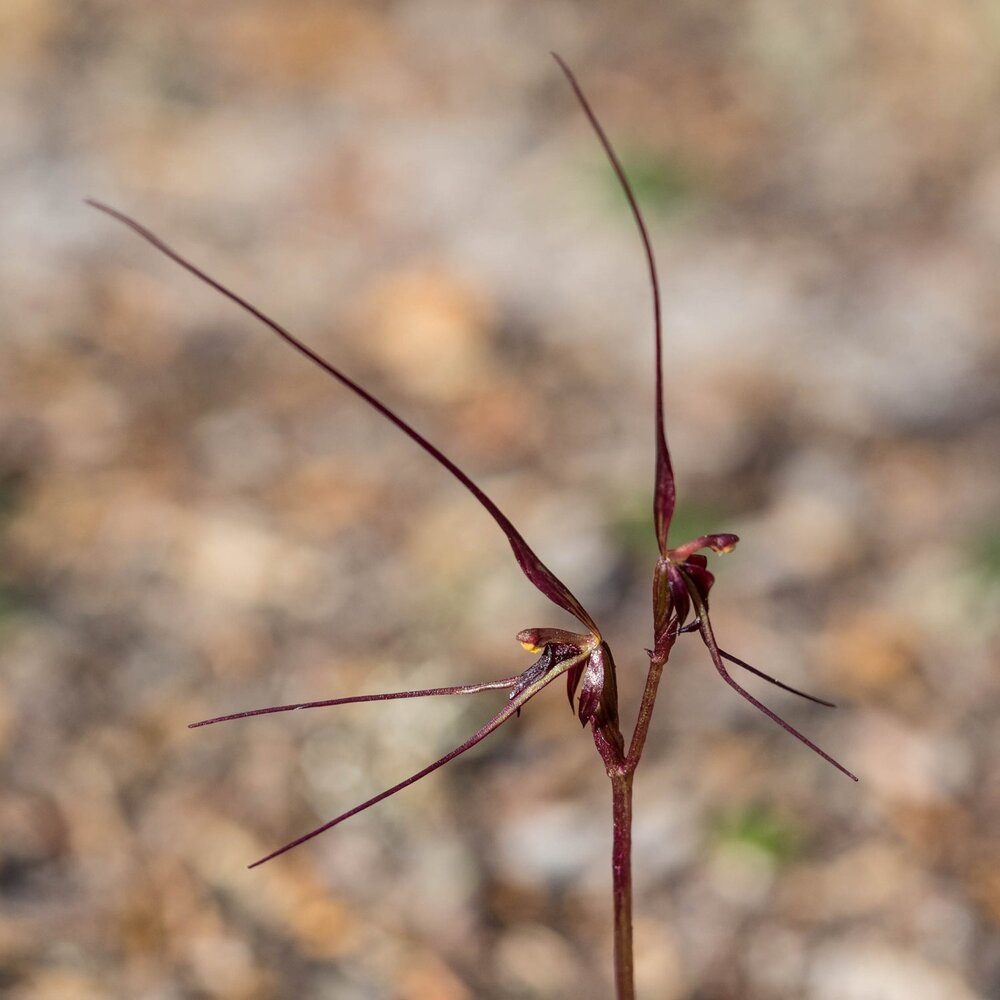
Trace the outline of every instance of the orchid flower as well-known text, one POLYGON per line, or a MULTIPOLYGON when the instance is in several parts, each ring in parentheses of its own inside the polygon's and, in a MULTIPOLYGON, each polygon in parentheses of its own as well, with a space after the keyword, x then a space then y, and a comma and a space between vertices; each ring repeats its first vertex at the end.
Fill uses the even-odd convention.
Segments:
POLYGON ((490 514, 509 540, 515 559, 527 579, 554 604, 574 616, 585 630, 579 633, 553 628, 528 628, 515 637, 525 650, 540 655, 532 665, 516 676, 475 684, 359 696, 251 710, 192 723, 191 728, 263 714, 352 703, 433 696, 470 694, 493 690, 509 690, 507 704, 460 746, 393 787, 289 843, 249 866, 254 867, 299 845, 414 783, 478 744, 509 719, 558 676, 566 675, 571 707, 576 691, 580 690, 577 712, 583 726, 590 722, 603 740, 619 747, 616 682, 612 655, 591 615, 563 582, 546 566, 494 501, 456 464, 388 406, 250 302, 203 271, 137 221, 109 206, 89 198, 87 203, 123 223, 179 265, 242 308, 392 422, 454 476, 490 514))
POLYGON ((679 635, 698 631, 715 667, 724 681, 765 715, 849 777, 857 777, 737 683, 726 668, 726 660, 787 691, 827 707, 833 704, 786 685, 719 647, 709 617, 709 593, 715 580, 703 550, 719 554, 730 552, 739 540, 731 533, 708 534, 670 548, 668 535, 676 503, 676 488, 664 423, 662 325, 659 282, 649 233, 623 166, 571 70, 558 55, 553 54, 601 143, 634 217, 646 256, 653 301, 655 358, 655 475, 653 495, 653 520, 659 551, 653 582, 654 648, 649 651, 651 667, 640 715, 628 753, 619 726, 615 664, 610 650, 592 616, 573 593, 540 558, 499 507, 471 477, 396 412, 272 318, 180 254, 142 224, 110 206, 90 199, 89 204, 127 226, 159 251, 245 311, 395 425, 463 485, 494 520, 509 541, 516 562, 527 579, 556 606, 572 615, 582 628, 579 632, 549 627, 532 627, 517 633, 518 642, 538 659, 518 674, 478 683, 345 697, 241 711, 193 723, 192 728, 260 715, 367 702, 507 691, 507 702, 462 744, 404 780, 266 855, 249 867, 267 862, 393 795, 468 751, 521 711, 526 704, 557 678, 565 676, 570 704, 584 727, 589 723, 610 777, 630 780, 641 753, 661 669, 679 635))
POLYGON ((662 366, 662 309, 658 275, 650 237, 631 185, 616 153, 571 70, 558 55, 553 54, 569 81, 617 176, 638 228, 647 260, 653 305, 655 353, 655 465, 653 521, 660 554, 654 573, 654 654, 665 659, 680 632, 698 630, 720 675, 732 688, 769 718, 856 782, 857 777, 748 692, 731 677, 722 660, 727 660, 783 689, 821 705, 834 708, 832 703, 788 686, 720 648, 716 642, 708 614, 708 595, 715 578, 707 568, 707 558, 699 553, 706 548, 720 555, 731 552, 739 540, 735 534, 723 533, 702 536, 672 549, 668 546, 668 535, 676 504, 675 480, 665 431, 662 366), (685 623, 692 604, 696 610, 696 618, 689 627, 685 623))

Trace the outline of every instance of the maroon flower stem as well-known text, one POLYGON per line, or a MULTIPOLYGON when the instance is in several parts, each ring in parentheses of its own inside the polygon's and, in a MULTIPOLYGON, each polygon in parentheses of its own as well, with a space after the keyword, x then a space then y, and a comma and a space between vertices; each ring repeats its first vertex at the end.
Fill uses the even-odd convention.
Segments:
POLYGON ((633 779, 643 751, 651 720, 659 683, 673 644, 671 640, 664 648, 650 655, 650 665, 628 754, 623 752, 620 734, 616 729, 611 735, 594 726, 595 745, 604 762, 612 787, 612 866, 614 933, 614 975, 617 1000, 635 1000, 632 928, 632 899, 631 866, 633 779))
POLYGON ((651 655, 649 669, 635 727, 627 755, 617 772, 609 772, 612 784, 613 824, 612 869, 613 880, 615 981, 618 1000, 633 1000, 634 989, 632 927, 631 842, 633 777, 642 755, 652 716, 659 683, 673 643, 664 652, 651 655))
POLYGON ((613 841, 612 858, 614 925, 614 960, 616 995, 619 1000, 635 1000, 633 961, 631 851, 633 769, 612 776, 613 841))
POLYGON ((672 646, 672 642, 664 652, 650 654, 650 665, 635 727, 625 764, 632 772, 637 767, 643 751, 653 712, 659 683, 672 646))

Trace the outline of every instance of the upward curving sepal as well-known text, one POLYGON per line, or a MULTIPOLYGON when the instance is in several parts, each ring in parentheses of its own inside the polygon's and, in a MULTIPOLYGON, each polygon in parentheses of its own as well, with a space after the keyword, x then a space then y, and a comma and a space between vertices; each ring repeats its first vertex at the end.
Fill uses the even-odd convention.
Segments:
POLYGON ((555 604, 571 614, 596 636, 601 635, 592 618, 569 589, 540 559, 498 506, 465 472, 390 408, 278 323, 242 297, 209 275, 184 257, 140 223, 114 208, 92 199, 87 199, 86 203, 122 223, 187 271, 234 303, 270 329, 287 343, 370 405, 409 437, 465 486, 494 519, 506 536, 519 566, 530 582, 555 604))
MULTIPOLYGON (((676 489, 670 456, 662 424, 662 389, 657 385, 657 416, 656 465, 654 491, 654 523, 660 554, 665 554, 668 548, 668 533, 676 503, 676 489)), ((662 382, 662 377, 658 373, 657 378, 658 383, 662 382)), ((659 372, 659 361, 657 365, 659 372)))
POLYGON ((646 224, 625 171, 608 137, 574 75, 563 59, 553 51, 553 57, 563 71, 604 150, 626 198, 638 228, 647 260, 652 294, 655 343, 655 437, 656 458, 654 490, 654 523, 660 554, 666 557, 668 532, 676 504, 676 486, 665 432, 664 415, 662 362, 662 315, 659 282, 654 253, 646 224))

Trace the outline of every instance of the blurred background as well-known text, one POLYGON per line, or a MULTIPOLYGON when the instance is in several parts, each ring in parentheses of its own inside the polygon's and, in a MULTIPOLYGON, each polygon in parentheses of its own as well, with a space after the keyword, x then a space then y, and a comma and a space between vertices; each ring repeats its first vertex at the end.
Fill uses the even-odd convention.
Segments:
POLYGON ((0 7, 0 747, 0 992, 14 1000, 330 998, 334 1000, 603 1000, 610 995, 610 793, 600 762, 557 685, 472 754, 307 846, 252 872, 247 863, 421 767, 465 738, 503 702, 499 694, 317 710, 188 731, 188 721, 258 705, 505 677, 531 662, 512 638, 522 627, 569 623, 521 578, 501 533, 467 493, 392 427, 237 310, 81 201, 92 195, 134 214, 384 397, 479 480, 599 620, 617 655, 624 721, 631 726, 651 632, 652 335, 644 259, 624 200, 548 49, 572 63, 634 178, 658 251, 665 291, 667 418, 681 500, 672 541, 708 530, 738 531, 743 543, 716 566, 715 625, 722 645, 767 670, 841 704, 833 713, 748 680, 754 691, 862 776, 855 786, 724 687, 695 636, 679 644, 666 674, 635 794, 636 973, 644 1000, 967 1000, 1000 996, 1000 636, 1000 281, 1000 8, 989 0, 871 0, 823 5, 779 0, 607 4, 433 0, 387 2, 7 0, 0 7))

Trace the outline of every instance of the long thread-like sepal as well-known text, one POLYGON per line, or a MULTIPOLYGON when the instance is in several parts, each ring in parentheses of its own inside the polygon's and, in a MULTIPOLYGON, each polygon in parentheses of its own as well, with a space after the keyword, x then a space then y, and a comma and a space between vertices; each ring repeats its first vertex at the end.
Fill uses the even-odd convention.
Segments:
POLYGON ((523 706, 553 680, 580 662, 585 654, 565 661, 549 673, 536 679, 505 705, 486 723, 464 742, 448 753, 397 784, 281 847, 248 866, 254 868, 295 848, 410 786, 471 749, 520 711, 523 706))
POLYGON ((719 653, 725 659, 752 673, 762 679, 783 690, 820 705, 831 708, 837 708, 836 704, 795 688, 767 674, 743 660, 719 648, 719 653))
POLYGON ((745 699, 788 733, 803 743, 829 763, 854 781, 859 781, 857 776, 748 692, 734 680, 726 669, 708 617, 703 608, 699 608, 700 632, 704 642, 709 651, 716 669, 722 678, 745 699))
POLYGON ((92 199, 86 199, 88 204, 125 225, 170 259, 254 317, 303 355, 365 401, 408 436, 465 486, 490 514, 507 537, 517 562, 530 582, 554 603, 576 617, 590 632, 599 637, 600 633, 592 618, 569 589, 539 558, 506 516, 486 493, 455 463, 385 404, 259 309, 188 260, 140 223, 114 208, 92 199))
POLYGON ((570 68, 558 54, 553 52, 553 56, 566 76, 581 106, 603 147, 626 198, 638 228, 647 260, 652 294, 655 340, 655 434, 656 460, 654 490, 654 524, 661 556, 667 556, 667 537, 676 502, 676 488, 666 436, 664 417, 662 358, 662 314, 658 274, 650 236, 633 190, 623 167, 608 137, 570 68))
MULTIPOLYGON (((831 708, 837 708, 836 704, 793 687, 767 674, 743 660, 720 648, 719 652, 722 658, 737 665, 779 688, 820 705, 831 708)), ((679 634, 700 631, 701 623, 700 619, 696 619, 679 630, 679 634)))
POLYGON ((203 720, 189 724, 188 728, 196 728, 223 722, 270 714, 302 710, 313 708, 426 697, 473 694, 493 690, 505 690, 514 686, 519 678, 516 676, 477 684, 351 696, 302 703, 288 704, 243 711, 203 720))

